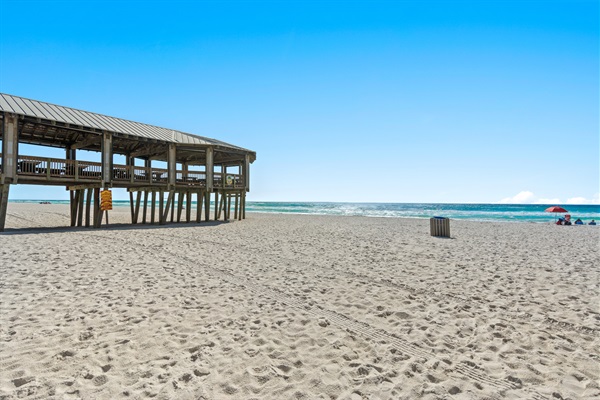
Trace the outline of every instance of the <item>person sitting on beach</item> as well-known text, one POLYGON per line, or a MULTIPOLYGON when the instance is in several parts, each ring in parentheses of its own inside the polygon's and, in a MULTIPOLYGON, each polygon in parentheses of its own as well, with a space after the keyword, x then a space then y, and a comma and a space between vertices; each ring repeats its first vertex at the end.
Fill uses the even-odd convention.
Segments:
POLYGON ((571 216, 568 214, 566 214, 564 220, 563 225, 572 225, 571 221, 570 220, 571 216))
POLYGON ((573 223, 576 225, 583 225, 583 223, 581 219, 579 218, 573 223))
POLYGON ((589 225, 596 225, 596 224, 595 220, 591 220, 591 222, 589 222, 589 225))

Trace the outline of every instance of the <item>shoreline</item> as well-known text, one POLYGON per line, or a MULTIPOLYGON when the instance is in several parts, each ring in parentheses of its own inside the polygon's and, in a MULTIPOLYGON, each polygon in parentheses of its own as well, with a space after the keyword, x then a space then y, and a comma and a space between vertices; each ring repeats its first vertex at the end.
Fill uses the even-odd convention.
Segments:
MULTIPOLYGON (((505 211, 503 216, 501 210, 504 205, 484 205, 488 207, 497 206, 499 210, 490 211, 470 211, 447 209, 436 210, 425 215, 414 215, 414 207, 412 212, 400 211, 393 209, 387 209, 365 210, 360 208, 356 210, 336 209, 306 211, 299 208, 290 211, 288 203, 270 203, 287 208, 286 210, 268 209, 263 209, 255 205, 265 203, 248 202, 247 213, 259 213, 279 215, 333 216, 363 217, 376 218, 402 218, 422 220, 427 220, 436 215, 447 217, 454 221, 465 221, 519 223, 552 224, 556 221, 555 215, 548 215, 536 209, 539 206, 525 205, 512 205, 516 207, 535 207, 536 211, 529 216, 523 216, 523 211, 515 212, 505 211), (477 215, 463 215, 470 212, 477 215), (487 212, 495 216, 485 216, 487 212)), ((592 219, 600 221, 600 205, 584 206, 586 211, 571 211, 574 220, 578 217, 582 218, 586 226, 592 219)), ((44 206, 68 206, 68 201, 47 204, 37 200, 10 200, 9 212, 12 207, 25 204, 44 206)), ((127 199, 117 202, 113 202, 113 211, 131 208, 127 199)), ((417 204, 409 203, 388 203, 393 206, 412 206, 417 204)), ((361 203, 329 203, 333 205, 338 204, 352 205, 358 207, 361 203)), ((192 206, 192 210, 197 210, 195 201, 192 206)), ((304 203, 314 206, 322 203, 304 203)), ((440 204, 440 206, 452 206, 449 204, 440 204)), ((213 202, 210 208, 214 208, 213 202)), ((295 205, 303 203, 291 203, 295 205)))

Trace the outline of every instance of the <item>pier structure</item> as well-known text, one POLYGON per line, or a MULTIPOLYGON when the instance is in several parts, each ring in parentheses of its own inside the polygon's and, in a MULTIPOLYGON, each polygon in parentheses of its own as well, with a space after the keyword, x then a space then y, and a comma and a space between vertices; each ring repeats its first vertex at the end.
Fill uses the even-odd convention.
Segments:
POLYGON ((215 201, 212 216, 215 220, 245 219, 246 194, 250 189, 250 164, 256 160, 256 152, 214 139, 53 104, 0 93, 0 138, 1 142, 0 165, 0 231, 4 231, 10 187, 17 184, 65 186, 70 193, 70 226, 100 227, 103 215, 100 205, 100 190, 124 187, 129 192, 131 223, 202 222, 211 219, 211 200, 215 201), (40 145, 64 149, 65 158, 52 158, 29 153, 40 145), (80 160, 77 153, 83 150, 97 153, 99 161, 80 160), (196 212, 192 216, 192 201, 196 199, 196 212), (118 155, 124 161, 120 164, 113 161, 118 155))

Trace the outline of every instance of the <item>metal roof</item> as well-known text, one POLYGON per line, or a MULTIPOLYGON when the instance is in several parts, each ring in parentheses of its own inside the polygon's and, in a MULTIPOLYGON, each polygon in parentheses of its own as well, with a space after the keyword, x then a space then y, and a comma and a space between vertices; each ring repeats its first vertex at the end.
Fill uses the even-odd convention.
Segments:
POLYGON ((7 94, 0 93, 0 111, 67 124, 83 127, 89 129, 97 129, 113 133, 121 134, 173 143, 192 145, 209 145, 229 148, 250 153, 254 153, 253 151, 214 139, 191 134, 179 131, 127 120, 49 103, 7 94))

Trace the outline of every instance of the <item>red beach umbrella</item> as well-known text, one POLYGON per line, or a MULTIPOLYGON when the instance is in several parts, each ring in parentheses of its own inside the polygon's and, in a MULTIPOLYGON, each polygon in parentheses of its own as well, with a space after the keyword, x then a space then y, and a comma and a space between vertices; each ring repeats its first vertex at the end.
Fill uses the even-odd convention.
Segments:
POLYGON ((545 212, 558 213, 566 213, 569 212, 565 209, 559 206, 553 206, 546 209, 545 212))
POLYGON ((545 212, 560 213, 564 213, 568 212, 567 210, 561 207, 557 206, 553 206, 546 209, 545 212))

